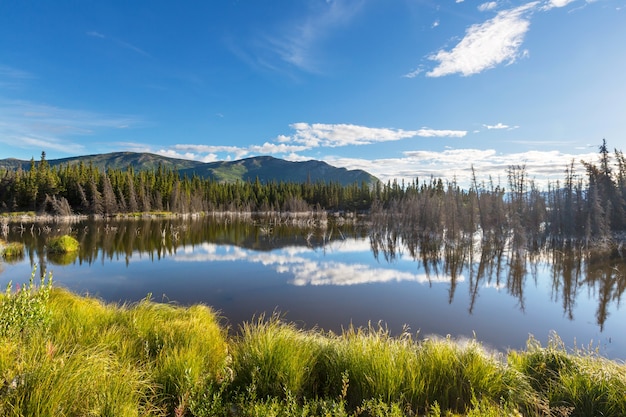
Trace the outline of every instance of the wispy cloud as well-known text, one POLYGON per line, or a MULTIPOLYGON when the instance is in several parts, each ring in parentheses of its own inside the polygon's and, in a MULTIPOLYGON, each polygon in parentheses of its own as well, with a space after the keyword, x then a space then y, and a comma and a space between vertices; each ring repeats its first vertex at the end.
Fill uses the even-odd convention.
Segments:
POLYGON ((416 69, 411 71, 403 76, 403 77, 408 78, 414 78, 425 71, 423 67, 419 67, 416 69))
POLYGON ((113 42, 119 46, 123 48, 131 50, 137 53, 146 57, 150 57, 150 54, 138 47, 128 42, 114 37, 110 37, 96 31, 90 31, 86 33, 88 36, 97 38, 105 40, 109 40, 113 42))
MULTIPOLYGON (((501 64, 510 65, 520 58, 528 56, 528 51, 521 49, 525 36, 530 28, 530 21, 533 13, 539 11, 544 12, 552 9, 564 7, 577 0, 548 0, 546 1, 533 1, 518 7, 501 11, 494 17, 482 23, 472 25, 466 30, 465 35, 450 51, 442 49, 428 56, 429 60, 437 62, 436 66, 430 71, 426 72, 427 77, 439 77, 458 73, 464 76, 473 75, 501 64)), ((485 12, 496 9, 499 5, 495 0, 479 4, 478 10, 485 12)))
POLYGON ((84 152, 84 146, 78 141, 74 141, 69 138, 91 135, 102 129, 124 129, 139 123, 138 119, 131 117, 106 115, 80 110, 69 109, 17 100, 0 100, 0 144, 19 149, 27 149, 54 150, 68 154, 76 154, 84 152))
POLYGON ((253 50, 251 56, 240 47, 231 45, 234 52, 241 58, 252 64, 278 71, 284 71, 284 64, 312 73, 323 72, 320 56, 317 49, 320 43, 332 36, 333 31, 337 28, 348 24, 353 17, 360 11, 364 2, 360 0, 331 0, 305 15, 288 22, 278 23, 275 33, 268 33, 258 36, 252 44, 253 50))
POLYGON ((95 37, 103 39, 106 39, 106 36, 96 31, 90 31, 86 33, 88 34, 86 35, 90 36, 95 37))
POLYGON ((478 10, 481 11, 487 11, 495 9, 497 6, 497 2, 493 1, 489 2, 483 3, 482 4, 478 6, 478 10))
POLYGON ((499 12, 495 17, 483 23, 469 26, 463 39, 450 51, 441 50, 427 58, 439 64, 425 75, 431 77, 439 77, 452 74, 459 73, 465 76, 476 74, 500 64, 505 63, 510 64, 514 62, 521 56, 520 49, 525 35, 529 29, 530 25, 529 15, 537 8, 538 2, 531 2, 519 7, 499 12))
POLYGON ((20 86, 25 80, 36 78, 34 75, 26 71, 16 68, 4 65, 0 65, 0 88, 16 88, 20 86))

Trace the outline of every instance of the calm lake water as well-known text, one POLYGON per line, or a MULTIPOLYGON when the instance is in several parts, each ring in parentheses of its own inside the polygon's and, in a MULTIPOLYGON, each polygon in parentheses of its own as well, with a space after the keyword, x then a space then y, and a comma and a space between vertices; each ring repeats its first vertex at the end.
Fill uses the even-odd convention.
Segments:
POLYGON ((235 331, 239 324, 263 313, 280 312, 286 319, 307 328, 316 327, 337 332, 346 327, 382 323, 397 335, 406 326, 421 337, 450 335, 454 338, 477 338, 487 347, 500 350, 524 348, 531 334, 545 345, 554 331, 568 347, 586 347, 591 344, 604 355, 616 359, 626 359, 626 310, 621 302, 626 286, 626 260, 620 256, 596 257, 571 252, 549 251, 522 254, 503 249, 437 242, 426 238, 408 243, 393 233, 363 225, 329 223, 326 227, 300 221, 297 226, 271 222, 265 219, 255 221, 206 217, 198 219, 140 220, 10 225, 4 240, 25 242, 27 255, 21 260, 0 262, 0 285, 27 282, 34 265, 53 274, 55 285, 65 287, 79 294, 89 294, 111 302, 136 302, 150 294, 154 300, 182 304, 205 303, 220 311, 225 324, 235 331), (46 243, 50 237, 71 232, 81 243, 80 253, 60 258, 47 254, 46 243))

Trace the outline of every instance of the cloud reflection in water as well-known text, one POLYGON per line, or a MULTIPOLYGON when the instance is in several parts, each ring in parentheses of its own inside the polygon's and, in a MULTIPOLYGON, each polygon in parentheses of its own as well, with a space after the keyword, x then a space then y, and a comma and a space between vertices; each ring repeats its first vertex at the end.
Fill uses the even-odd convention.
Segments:
MULTIPOLYGON (((369 244, 365 239, 348 239, 331 242, 323 248, 312 249, 299 246, 291 246, 269 252, 254 251, 232 245, 220 245, 212 243, 207 243, 180 251, 174 259, 180 262, 242 262, 257 263, 273 269, 279 274, 288 274, 292 276, 288 283, 297 286, 320 286, 324 285, 343 286, 377 283, 398 282, 414 282, 422 284, 447 283, 451 282, 451 277, 444 274, 437 274, 415 273, 394 268, 374 267, 365 263, 357 262, 344 262, 330 259, 334 256, 340 256, 352 253, 372 253, 369 244), (322 259, 310 259, 315 257, 322 259)), ((458 276, 455 281, 464 282, 464 276, 458 276)))

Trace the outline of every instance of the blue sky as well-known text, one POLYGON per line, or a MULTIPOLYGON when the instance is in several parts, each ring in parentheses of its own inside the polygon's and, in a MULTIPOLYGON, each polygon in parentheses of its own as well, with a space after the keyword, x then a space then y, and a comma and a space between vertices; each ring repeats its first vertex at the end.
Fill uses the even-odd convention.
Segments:
POLYGON ((562 179, 565 166, 572 160, 593 159, 603 138, 611 148, 626 150, 626 0, 446 1, 409 0, 199 1, 56 1, 0 2, 0 158, 38 159, 43 150, 49 159, 118 151, 138 151, 209 162, 265 155, 294 160, 320 159, 336 166, 365 169, 383 179, 440 176, 466 182, 472 165, 480 176, 506 182, 506 167, 523 163, 535 180, 562 179))

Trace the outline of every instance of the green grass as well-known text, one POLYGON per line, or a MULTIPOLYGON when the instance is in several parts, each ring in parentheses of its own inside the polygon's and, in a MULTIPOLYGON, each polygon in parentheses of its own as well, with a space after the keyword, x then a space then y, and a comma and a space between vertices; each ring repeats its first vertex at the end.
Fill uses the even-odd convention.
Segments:
POLYGON ((392 336, 384 327, 350 328, 340 334, 301 329, 277 315, 262 316, 242 325, 236 335, 229 337, 220 317, 208 307, 200 305, 188 307, 156 303, 149 298, 131 305, 108 304, 91 297, 84 297, 51 286, 50 278, 35 286, 32 281, 15 292, 11 285, 1 297, 3 331, 0 335, 0 415, 5 416, 274 416, 400 417, 405 416, 451 417, 456 416, 626 416, 626 366, 587 350, 567 351, 556 335, 545 348, 531 338, 526 350, 503 353, 487 352, 477 340, 460 342, 447 338, 422 340, 413 335, 392 336))
POLYGON ((76 239, 71 236, 67 235, 57 237, 53 238, 48 242, 48 252, 55 254, 61 254, 72 253, 78 251, 79 247, 79 243, 76 239))
POLYGON ((547 347, 543 347, 534 339, 529 340, 526 352, 514 352, 508 356, 510 364, 526 376, 535 390, 543 394, 548 407, 552 409, 568 410, 569 416, 617 416, 626 415, 626 365, 599 356, 596 351, 580 349, 568 354, 559 336, 553 335, 547 347))
POLYGON ((182 307, 154 303, 148 300, 129 306, 108 305, 90 297, 80 297, 55 287, 51 292, 48 306, 50 315, 46 326, 37 326, 29 337, 0 337, 0 384, 3 388, 0 397, 0 415, 50 416, 55 415, 108 415, 112 416, 159 415, 185 415, 190 397, 207 386, 221 382, 229 373, 227 367, 228 354, 225 331, 219 324, 219 319, 212 310, 204 306, 182 307))
POLYGON ((281 321, 277 314, 266 320, 263 315, 255 321, 246 323, 241 327, 240 336, 234 341, 232 349, 233 353, 234 378, 233 386, 239 389, 247 388, 255 397, 262 397, 271 396, 281 398, 291 395, 298 397, 311 396, 320 382, 315 371, 329 341, 316 332, 308 332, 297 329, 295 325, 281 321))
POLYGON ((13 242, 7 243, 0 240, 0 256, 6 260, 10 261, 12 260, 23 259, 25 252, 25 248, 23 243, 17 242, 13 242))

